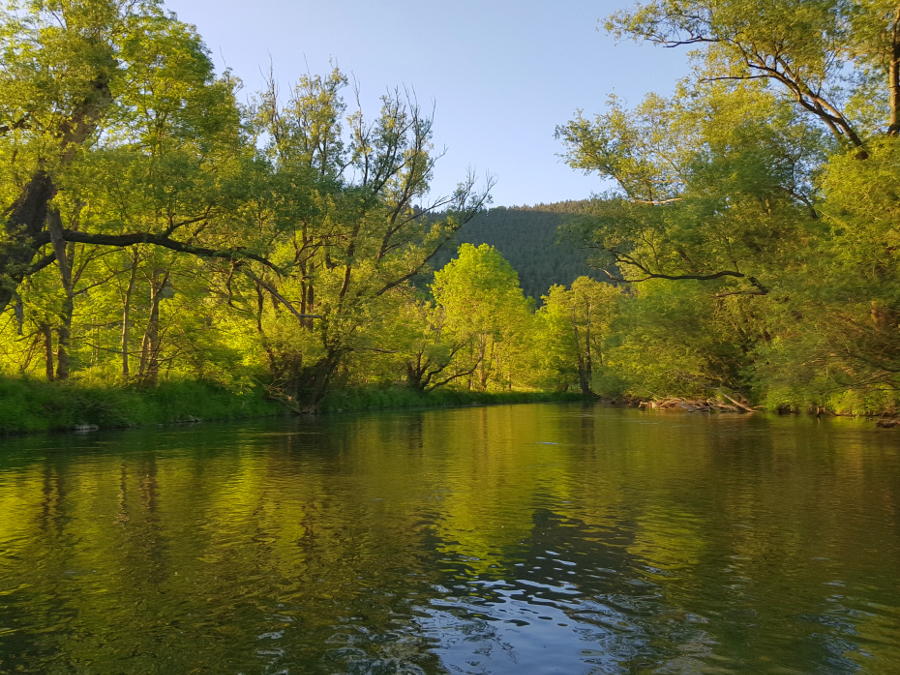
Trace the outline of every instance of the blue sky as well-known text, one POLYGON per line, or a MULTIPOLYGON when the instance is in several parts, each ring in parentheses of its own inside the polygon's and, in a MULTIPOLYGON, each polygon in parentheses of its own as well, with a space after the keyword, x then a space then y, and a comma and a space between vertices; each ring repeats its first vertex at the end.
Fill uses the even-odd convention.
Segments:
POLYGON ((396 85, 412 89, 423 108, 435 107, 435 146, 448 150, 438 166, 433 183, 435 193, 447 193, 470 167, 482 175, 488 172, 498 180, 493 192, 495 205, 531 204, 586 197, 603 188, 598 178, 571 170, 558 155, 563 150, 554 136, 554 127, 569 120, 579 108, 589 113, 601 111, 610 92, 636 104, 649 91, 669 93, 675 81, 687 72, 685 53, 629 42, 618 43, 598 27, 598 20, 617 9, 634 3, 620 1, 457 0, 451 3, 426 0, 166 0, 166 6, 184 20, 197 26, 220 69, 227 66, 244 81, 246 98, 260 88, 270 60, 284 94, 301 73, 327 73, 332 61, 359 82, 364 109, 371 115, 377 114, 379 96, 396 85))

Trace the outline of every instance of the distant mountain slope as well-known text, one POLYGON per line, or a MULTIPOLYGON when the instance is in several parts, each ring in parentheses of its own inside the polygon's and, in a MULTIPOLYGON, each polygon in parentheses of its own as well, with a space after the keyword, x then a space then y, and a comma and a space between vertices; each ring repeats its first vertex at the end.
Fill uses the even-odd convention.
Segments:
POLYGON ((560 227, 573 218, 584 213, 588 202, 565 202, 527 207, 497 207, 480 214, 464 225, 456 235, 455 239, 441 250, 431 264, 437 270, 454 257, 458 246, 463 243, 479 244, 486 243, 496 247, 517 271, 525 294, 538 299, 554 284, 568 285, 579 276, 588 276, 603 280, 603 274, 590 268, 587 261, 592 252, 579 247, 560 231, 560 227))

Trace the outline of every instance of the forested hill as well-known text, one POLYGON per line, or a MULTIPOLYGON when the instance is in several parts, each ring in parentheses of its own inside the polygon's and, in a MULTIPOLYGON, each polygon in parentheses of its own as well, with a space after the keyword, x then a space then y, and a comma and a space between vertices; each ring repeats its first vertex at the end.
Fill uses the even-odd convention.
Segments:
POLYGON ((579 276, 588 276, 598 279, 603 279, 602 273, 587 264, 592 252, 578 246, 561 230, 561 226, 584 213, 588 202, 563 202, 556 204, 546 204, 524 207, 498 207, 483 212, 464 225, 452 240, 434 257, 433 268, 439 269, 454 257, 460 244, 469 243, 476 245, 486 243, 495 247, 511 264, 518 273, 524 293, 539 300, 553 284, 568 285, 579 276))

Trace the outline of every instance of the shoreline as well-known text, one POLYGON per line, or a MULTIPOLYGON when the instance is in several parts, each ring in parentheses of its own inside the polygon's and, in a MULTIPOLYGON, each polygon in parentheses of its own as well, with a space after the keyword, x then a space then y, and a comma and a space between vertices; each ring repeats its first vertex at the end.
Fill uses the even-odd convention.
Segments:
MULTIPOLYGON (((89 433, 98 431, 180 426, 211 422, 222 422, 294 416, 279 402, 268 399, 262 387, 236 391, 214 382, 191 380, 169 381, 148 389, 120 385, 101 386, 70 382, 47 382, 33 379, 0 377, 0 438, 45 433, 89 433)), ((581 394, 548 392, 477 392, 446 390, 424 393, 396 387, 335 390, 326 397, 317 415, 396 410, 431 409, 510 404, 586 400, 581 394)))
MULTIPOLYGON (((267 398, 262 387, 235 390, 218 383, 194 380, 167 381, 148 389, 118 385, 103 386, 72 382, 47 382, 24 378, 0 377, 0 438, 43 433, 88 433, 98 431, 180 426, 211 422, 224 422, 292 416, 282 404, 267 398)), ((769 410, 743 402, 671 397, 660 399, 589 397, 574 392, 480 392, 447 389, 424 393, 400 387, 368 387, 332 391, 325 398, 316 416, 363 412, 441 409, 528 403, 590 401, 607 406, 713 415, 726 413, 750 415, 755 413, 820 417, 852 417, 869 421, 882 429, 900 428, 900 419, 894 411, 871 414, 850 415, 811 406, 808 410, 769 410)))

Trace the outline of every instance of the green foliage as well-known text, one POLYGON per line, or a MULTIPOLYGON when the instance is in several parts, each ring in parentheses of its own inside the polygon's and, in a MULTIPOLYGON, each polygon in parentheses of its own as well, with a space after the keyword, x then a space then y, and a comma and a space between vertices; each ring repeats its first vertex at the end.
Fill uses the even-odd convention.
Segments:
POLYGON ((695 71, 667 100, 653 94, 631 111, 612 98, 607 111, 590 119, 581 115, 557 129, 573 168, 597 172, 617 185, 580 229, 582 239, 612 256, 609 273, 635 285, 615 329, 622 337, 610 352, 610 366, 634 396, 709 396, 719 392, 744 396, 775 408, 824 408, 862 412, 895 409, 900 388, 900 245, 898 241, 900 166, 900 104, 896 55, 900 50, 900 14, 895 3, 778 0, 762 6, 741 0, 650 1, 611 17, 607 26, 618 34, 670 46, 695 45, 695 71))
POLYGON ((272 82, 249 106, 237 104, 239 83, 230 74, 216 75, 202 38, 153 0, 19 1, 0 15, 0 326, 0 421, 8 431, 91 424, 115 426, 176 420, 181 415, 209 418, 268 411, 256 387, 297 411, 488 400, 497 392, 569 391, 610 396, 739 396, 773 405, 863 411, 894 409, 900 387, 900 205, 900 102, 895 54, 900 50, 900 13, 887 0, 777 0, 761 8, 744 0, 652 0, 610 19, 614 32, 664 44, 698 46, 695 73, 668 98, 653 95, 631 110, 615 99, 596 117, 580 115, 557 130, 574 169, 596 172, 617 186, 602 199, 482 211, 490 196, 467 176, 453 193, 428 200, 435 163, 431 120, 402 92, 387 93, 375 114, 353 108, 343 96, 349 79, 340 71, 301 77, 286 101, 272 82))
POLYGON ((662 280, 641 285, 636 295, 630 297, 623 303, 616 329, 622 338, 609 352, 610 369, 628 382, 628 393, 641 398, 680 396, 691 398, 708 397, 720 389, 733 392, 743 390, 744 369, 750 364, 734 332, 737 325, 746 320, 732 302, 712 300, 699 282, 685 282, 677 287, 662 280))
POLYGON ((121 387, 100 384, 50 383, 29 379, 0 377, 0 433, 70 430, 80 426, 97 426, 101 428, 116 428, 208 420, 221 420, 277 414, 282 409, 278 405, 266 400, 260 388, 242 391, 227 389, 215 383, 184 380, 168 381, 155 388, 121 387))
POLYGON ((488 392, 457 389, 443 389, 424 394, 405 388, 392 387, 384 388, 367 388, 341 389, 330 391, 321 404, 324 412, 343 412, 390 409, 460 407, 472 405, 485 405, 546 402, 570 400, 580 400, 582 395, 573 393, 516 391, 510 392, 488 392))
POLYGON ((516 271, 495 249, 485 243, 477 247, 470 244, 464 244, 459 247, 458 256, 435 274, 431 289, 436 302, 442 313, 446 331, 466 347, 460 350, 459 355, 469 365, 478 388, 484 391, 491 387, 511 389, 516 376, 532 318, 530 302, 524 297, 516 271))
POLYGON ((568 235, 568 227, 589 211, 590 201, 562 204, 549 204, 532 207, 496 207, 480 213, 458 230, 451 241, 439 251, 432 261, 433 268, 438 269, 450 261, 459 245, 466 243, 474 245, 487 244, 497 249, 518 273, 524 294, 538 300, 554 285, 567 286, 579 276, 593 276, 599 279, 604 277, 590 266, 591 253, 568 235))
POLYGON ((607 351, 614 342, 613 325, 620 312, 621 291, 614 286, 595 281, 587 277, 578 277, 567 290, 564 286, 552 286, 537 316, 539 326, 533 351, 538 361, 538 371, 543 374, 543 387, 565 389, 576 383, 583 395, 588 395, 601 391, 606 394, 617 388, 613 380, 609 379, 607 351), (602 378, 601 388, 595 387, 595 381, 602 378))

